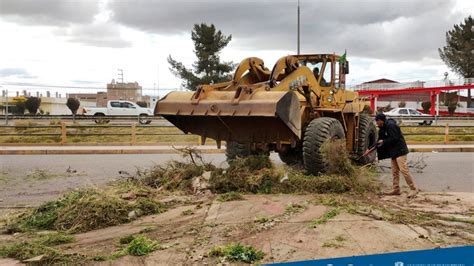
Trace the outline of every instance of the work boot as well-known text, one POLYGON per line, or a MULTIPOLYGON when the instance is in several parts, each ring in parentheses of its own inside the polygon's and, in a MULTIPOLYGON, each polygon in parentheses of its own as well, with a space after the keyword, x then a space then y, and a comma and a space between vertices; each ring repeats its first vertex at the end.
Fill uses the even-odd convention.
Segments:
POLYGON ((418 193, 418 190, 416 189, 412 190, 410 190, 410 193, 409 191, 407 198, 415 198, 418 193))
POLYGON ((382 195, 391 196, 393 196, 400 195, 400 191, 398 190, 392 190, 384 192, 383 191, 382 195))

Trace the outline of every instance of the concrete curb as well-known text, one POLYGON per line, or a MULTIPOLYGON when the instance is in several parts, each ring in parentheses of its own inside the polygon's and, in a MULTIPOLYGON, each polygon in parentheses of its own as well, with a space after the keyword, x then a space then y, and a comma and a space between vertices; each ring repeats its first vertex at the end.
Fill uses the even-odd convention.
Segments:
MULTIPOLYGON (((29 150, 25 149, 16 149, 0 150, 0 155, 54 155, 75 154, 79 155, 104 154, 176 154, 179 152, 174 149, 140 149, 138 146, 137 149, 95 149, 83 150, 67 149, 69 150, 61 149, 54 149, 54 147, 48 147, 50 148, 29 150)), ((409 148, 410 152, 474 152, 474 147, 447 147, 445 148, 409 148)), ((213 154, 224 153, 226 149, 200 149, 201 152, 205 154, 213 154)))
MULTIPOLYGON (((0 150, 0 155, 56 155, 73 154, 82 155, 105 154, 178 154, 179 152, 173 149, 126 149, 128 150, 120 149, 112 149, 90 150, 65 150, 43 149, 39 149, 37 150, 0 150)), ((214 149, 210 150, 200 150, 201 152, 206 154, 219 153, 223 153, 226 151, 222 149, 214 149)))

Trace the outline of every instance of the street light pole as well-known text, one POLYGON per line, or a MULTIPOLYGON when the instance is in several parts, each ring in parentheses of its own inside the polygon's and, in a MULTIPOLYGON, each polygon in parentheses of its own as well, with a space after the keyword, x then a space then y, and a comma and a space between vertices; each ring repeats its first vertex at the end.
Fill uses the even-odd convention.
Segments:
POLYGON ((5 100, 6 98, 5 103, 5 125, 8 125, 8 111, 9 113, 8 108, 8 89, 6 89, 5 94, 5 100))
POLYGON ((300 53, 300 0, 298 0, 297 11, 297 55, 301 54, 300 53))

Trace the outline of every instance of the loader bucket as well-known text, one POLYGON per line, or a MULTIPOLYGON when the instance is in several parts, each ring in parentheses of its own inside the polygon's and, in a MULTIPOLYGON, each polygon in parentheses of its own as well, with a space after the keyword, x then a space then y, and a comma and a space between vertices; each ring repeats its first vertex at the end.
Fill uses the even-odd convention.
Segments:
POLYGON ((155 115, 160 115, 184 132, 199 135, 204 138, 211 138, 216 140, 235 141, 243 143, 269 143, 281 141, 298 141, 301 137, 301 125, 300 100, 294 92, 288 91, 254 91, 246 97, 240 95, 239 91, 211 91, 206 93, 204 97, 199 97, 199 93, 187 92, 171 92, 157 103, 155 110, 155 115))

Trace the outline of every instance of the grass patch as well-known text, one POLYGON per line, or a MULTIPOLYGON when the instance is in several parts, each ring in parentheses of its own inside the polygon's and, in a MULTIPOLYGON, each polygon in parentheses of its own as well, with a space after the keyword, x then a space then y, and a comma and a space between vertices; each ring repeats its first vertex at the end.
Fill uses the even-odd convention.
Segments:
POLYGON ((129 235, 122 237, 119 239, 119 243, 123 245, 126 244, 128 244, 134 240, 135 236, 133 235, 129 235))
MULTIPOLYGON (((162 248, 159 242, 151 239, 146 236, 141 234, 136 236, 127 237, 126 240, 131 240, 127 243, 127 246, 121 250, 116 252, 112 255, 114 258, 126 255, 139 256, 144 256, 154 251, 162 248)), ((122 245, 122 238, 121 243, 122 245)))
POLYGON ((43 264, 58 264, 77 261, 77 259, 84 259, 84 256, 76 254, 64 254, 58 249, 53 246, 69 243, 74 241, 74 237, 72 236, 59 233, 53 233, 40 236, 33 240, 14 243, 8 245, 0 246, 0 257, 5 257, 17 259, 22 261, 30 259, 38 256, 43 255, 40 261, 43 264))
POLYGON ((217 199, 218 201, 223 202, 233 201, 244 200, 244 198, 241 193, 236 192, 232 191, 233 192, 229 192, 222 194, 220 194, 217 199))
POLYGON ((274 168, 268 156, 260 155, 238 158, 231 161, 227 169, 218 168, 213 171, 209 182, 211 190, 216 193, 227 193, 232 192, 249 193, 335 193, 354 192, 358 193, 373 192, 375 193, 380 191, 380 182, 375 179, 376 172, 371 166, 357 167, 352 164, 347 153, 341 153, 340 150, 345 150, 345 143, 329 143, 324 150, 325 153, 331 154, 328 160, 329 166, 328 165, 329 173, 324 175, 318 176, 308 175, 301 171, 293 169, 274 168))
POLYGON ((137 174, 136 181, 141 184, 154 188, 164 189, 170 191, 178 191, 193 192, 192 183, 193 179, 202 175, 207 171, 212 171, 216 169, 216 167, 209 163, 205 163, 202 158, 201 151, 191 148, 180 149, 181 155, 187 160, 181 161, 172 160, 163 165, 156 165, 148 170, 140 171, 137 174))
POLYGON ((73 242, 75 240, 74 236, 62 233, 49 233, 51 234, 47 234, 40 236, 37 242, 41 244, 41 245, 52 246, 64 244, 73 242))
POLYGON ((211 190, 218 193, 237 192, 268 193, 271 193, 275 184, 279 181, 279 174, 275 172, 275 171, 268 156, 259 155, 242 158, 238 158, 229 162, 229 167, 226 169, 215 169, 211 175, 210 182, 211 190))
POLYGON ((333 248, 340 248, 344 246, 343 242, 347 240, 341 234, 334 239, 330 241, 323 243, 322 247, 333 248))
POLYGON ((311 222, 311 227, 316 228, 318 224, 319 225, 324 224, 331 219, 335 217, 340 214, 341 210, 339 207, 335 207, 326 212, 321 218, 316 219, 311 222))
POLYGON ((12 233, 18 231, 43 230, 54 230, 72 233, 88 231, 129 222, 133 218, 129 217, 129 213, 134 211, 136 216, 160 213, 166 210, 164 205, 154 200, 150 194, 148 198, 138 198, 132 201, 123 200, 120 196, 120 190, 110 188, 105 190, 97 189, 83 189, 70 192, 56 200, 45 203, 38 207, 30 210, 26 212, 7 224, 7 231, 12 233))
POLYGON ((257 249, 251 246, 246 246, 239 243, 235 244, 231 244, 223 246, 219 246, 213 247, 209 253, 210 256, 223 258, 228 261, 233 262, 254 263, 264 258, 265 254, 261 250, 257 250, 257 249))
POLYGON ((97 261, 104 261, 113 260, 126 255, 139 256, 145 256, 152 252, 163 248, 159 241, 153 240, 143 234, 137 235, 128 235, 120 238, 119 243, 126 246, 115 252, 110 255, 97 255, 91 259, 97 261))

